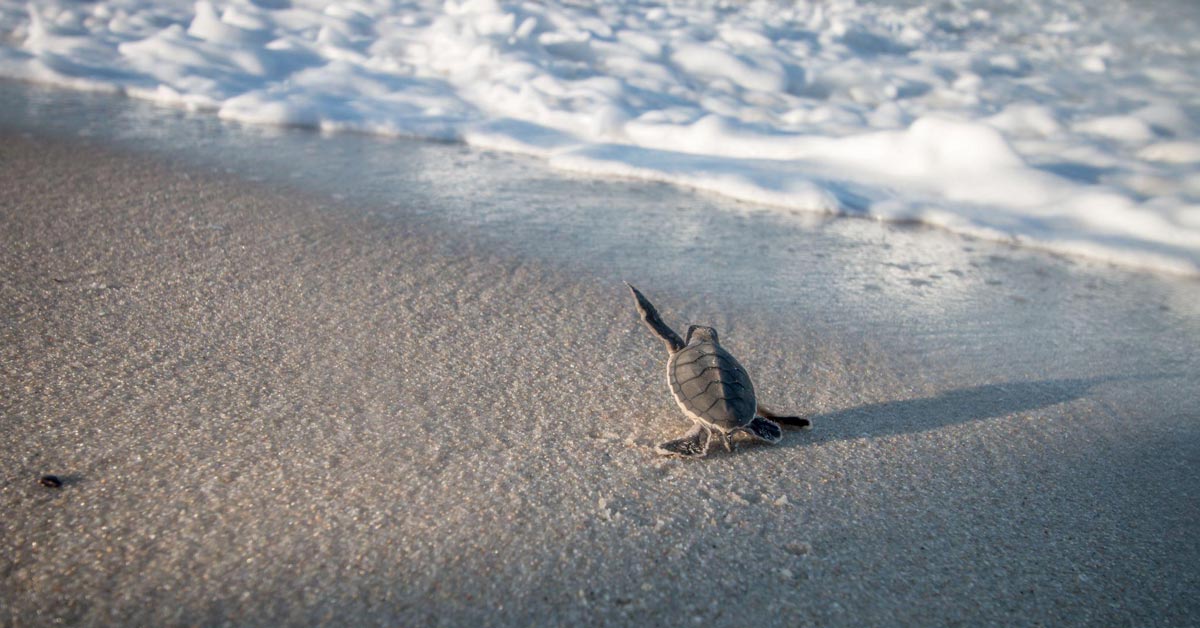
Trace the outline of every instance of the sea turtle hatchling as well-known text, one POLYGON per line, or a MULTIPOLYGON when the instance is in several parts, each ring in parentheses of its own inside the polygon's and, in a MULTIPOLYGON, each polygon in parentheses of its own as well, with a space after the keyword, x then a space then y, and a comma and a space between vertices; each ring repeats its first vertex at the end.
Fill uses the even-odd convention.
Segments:
POLYGON ((747 372, 733 356, 719 345, 717 330, 707 326, 691 325, 684 340, 662 321, 656 309, 636 287, 626 283, 635 298, 637 308, 647 327, 663 340, 668 349, 667 376, 672 395, 681 409, 696 424, 683 437, 660 444, 654 449, 661 454, 697 458, 705 456, 713 440, 717 439, 731 452, 730 438, 738 432, 746 433, 773 444, 782 438, 781 424, 808 429, 812 426, 809 419, 791 416, 780 416, 757 404, 753 384, 747 372))

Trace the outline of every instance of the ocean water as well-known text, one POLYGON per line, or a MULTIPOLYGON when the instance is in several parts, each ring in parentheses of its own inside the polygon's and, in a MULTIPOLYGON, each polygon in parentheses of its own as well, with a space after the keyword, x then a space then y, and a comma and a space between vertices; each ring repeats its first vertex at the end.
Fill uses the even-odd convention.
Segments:
MULTIPOLYGON (((527 155, 575 175, 643 179, 679 185, 736 199, 785 223, 841 214, 933 225, 963 234, 1156 270, 1200 275, 1200 65, 1200 8, 1189 2, 962 1, 933 4, 902 2, 653 2, 535 3, 492 0, 311 2, 300 0, 164 2, 113 0, 83 4, 0 2, 0 76, 84 90, 112 92, 224 121, 448 141, 527 155)), ((532 225, 557 209, 545 206, 524 217, 532 225)), ((664 220, 649 212, 646 225, 664 220)))
MULTIPOLYGON (((1060 363, 1066 358, 1060 343, 1026 343, 1029 329, 1056 330, 1057 338, 1072 338, 1082 329, 1111 329, 1117 311, 1123 329, 1195 329, 1200 311, 1193 280, 958 234, 924 225, 774 209, 662 183, 559 172, 537 158, 469 147, 461 144, 238 123, 110 95, 0 81, 0 132, 85 142, 170 164, 178 169, 314 197, 350 220, 387 225, 444 243, 448 253, 467 261, 503 256, 558 268, 610 290, 615 300, 628 300, 622 281, 630 281, 650 292, 682 320, 733 329, 749 320, 770 320, 772 326, 796 324, 823 335, 907 351, 916 337, 953 352, 979 351, 980 342, 1027 345, 1029 363, 1060 363)), ((188 207, 171 204, 163 212, 188 212, 188 207)), ((536 300, 541 286, 529 285, 529 299, 536 300)), ((226 228, 197 222, 197 230, 226 228)), ((1024 368, 1021 360, 1005 367, 1024 368)))

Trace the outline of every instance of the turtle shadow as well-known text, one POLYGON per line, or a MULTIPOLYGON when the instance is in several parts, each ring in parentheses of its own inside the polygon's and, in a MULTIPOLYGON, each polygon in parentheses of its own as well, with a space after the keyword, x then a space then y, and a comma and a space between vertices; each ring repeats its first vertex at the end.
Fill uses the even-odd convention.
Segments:
POLYGON ((996 418, 1032 411, 1083 398, 1097 385, 1119 381, 1148 381, 1172 377, 1179 374, 1160 374, 1143 376, 1113 376, 1090 378, 1067 378, 1036 381, 1018 381, 976 386, 946 391, 934 396, 881 402, 809 416, 814 425, 810 431, 787 430, 793 436, 784 439, 787 446, 807 446, 815 443, 925 432, 953 425, 996 418))

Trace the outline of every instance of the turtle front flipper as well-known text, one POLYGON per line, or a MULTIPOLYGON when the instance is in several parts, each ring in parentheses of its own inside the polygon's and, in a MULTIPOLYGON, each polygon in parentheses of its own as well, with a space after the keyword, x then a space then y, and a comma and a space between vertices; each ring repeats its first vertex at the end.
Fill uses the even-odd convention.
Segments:
POLYGON ((677 333, 664 323, 656 309, 641 292, 629 283, 625 282, 635 298, 636 306, 646 326, 664 341, 670 353, 676 353, 686 345, 677 333))
POLYGON ((757 412, 758 415, 784 426, 805 429, 812 429, 812 423, 810 419, 796 416, 782 416, 768 409, 761 405, 757 405, 757 412))
POLYGON ((697 424, 681 438, 663 443, 655 447, 656 452, 663 455, 675 455, 683 457, 694 458, 704 457, 708 452, 710 437, 709 433, 701 425, 697 424))
POLYGON ((771 420, 766 419, 760 416, 756 416, 749 424, 739 429, 749 433, 758 438, 773 444, 778 443, 782 438, 782 430, 780 426, 771 420))

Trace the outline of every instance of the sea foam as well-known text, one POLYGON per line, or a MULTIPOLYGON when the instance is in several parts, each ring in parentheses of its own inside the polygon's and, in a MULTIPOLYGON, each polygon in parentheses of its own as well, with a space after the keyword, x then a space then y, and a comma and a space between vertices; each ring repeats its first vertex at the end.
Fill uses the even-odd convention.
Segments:
POLYGON ((84 89, 111 91, 242 122, 462 141, 484 148, 536 154, 555 167, 585 173, 661 180, 742 199, 776 211, 818 211, 933 224, 960 232, 1145 267, 1200 275, 1200 75, 1197 9, 1182 2, 1132 6, 1117 1, 960 2, 936 7, 837 0, 822 2, 642 2, 544 3, 473 0, 439 2, 274 0, 178 3, 137 0, 0 3, 0 76, 84 89))

